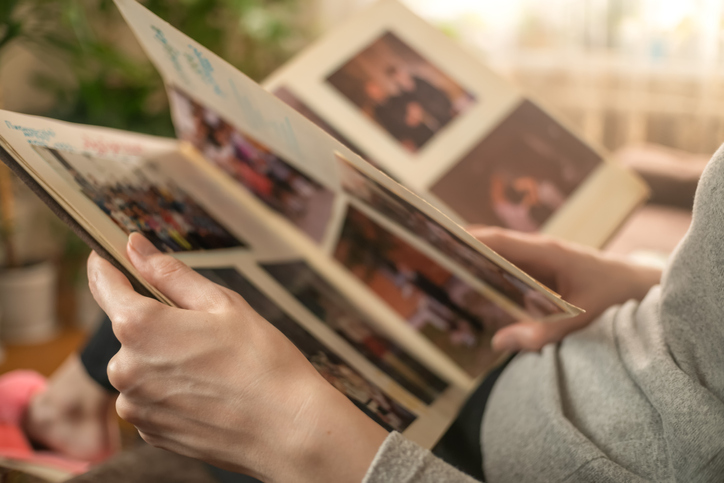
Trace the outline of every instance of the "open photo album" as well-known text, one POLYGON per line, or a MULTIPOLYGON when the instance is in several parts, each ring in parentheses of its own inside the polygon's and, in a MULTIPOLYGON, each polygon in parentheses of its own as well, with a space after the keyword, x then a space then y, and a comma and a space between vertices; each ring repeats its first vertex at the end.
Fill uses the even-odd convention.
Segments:
POLYGON ((574 316, 581 312, 471 236, 462 226, 469 224, 495 225, 530 232, 539 231, 595 246, 603 244, 647 194, 647 188, 635 175, 610 161, 533 102, 494 75, 474 57, 393 0, 383 0, 318 42, 278 71, 263 87, 132 0, 116 0, 116 4, 166 83, 178 140, 164 139, 0 111, 0 156, 53 210, 102 255, 121 268, 139 291, 172 306, 176 304, 141 278, 124 254, 129 232, 140 232, 162 251, 175 256, 212 281, 239 293, 257 312, 286 335, 325 378, 379 424, 431 448, 447 428, 478 381, 508 355, 491 351, 490 340, 496 329, 522 318, 553 320, 574 316))

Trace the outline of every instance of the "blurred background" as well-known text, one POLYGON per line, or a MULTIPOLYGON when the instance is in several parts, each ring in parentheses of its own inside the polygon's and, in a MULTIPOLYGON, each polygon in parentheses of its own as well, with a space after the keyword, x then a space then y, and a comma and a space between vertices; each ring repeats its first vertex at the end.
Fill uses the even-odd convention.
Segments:
MULTIPOLYGON (((643 247, 668 253, 689 225, 692 193, 703 164, 724 139, 724 58, 722 29, 724 0, 403 0, 406 5, 464 45, 498 73, 517 84, 561 118, 578 127, 586 139, 605 148, 644 174, 654 189, 651 205, 633 217, 607 249, 627 253, 643 247), (642 233, 654 234, 655 240, 642 242, 642 233)), ((167 136, 174 135, 161 82, 110 0, 1 0, 0 5, 0 108, 72 121, 167 136)), ((87 289, 84 264, 89 249, 58 222, 25 188, 4 171, 0 175, 2 270, 0 274, 0 338, 7 346, 5 362, 0 365, 0 373, 16 367, 34 367, 47 376, 92 327, 100 314, 87 289), (36 291, 32 297, 19 293, 29 287, 36 291)), ((372 1, 368 0, 145 0, 146 6, 259 81, 314 39, 372 1)))

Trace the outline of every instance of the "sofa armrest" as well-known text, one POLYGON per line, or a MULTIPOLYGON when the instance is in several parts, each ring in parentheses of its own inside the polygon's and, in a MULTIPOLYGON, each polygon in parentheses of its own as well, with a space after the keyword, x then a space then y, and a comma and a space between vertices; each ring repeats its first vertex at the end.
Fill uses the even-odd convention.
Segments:
POLYGON ((700 177, 709 159, 709 156, 689 153, 684 151, 653 144, 637 144, 624 147, 613 153, 614 159, 631 168, 635 171, 647 182, 651 189, 650 203, 671 206, 690 210, 693 205, 694 194, 700 177))

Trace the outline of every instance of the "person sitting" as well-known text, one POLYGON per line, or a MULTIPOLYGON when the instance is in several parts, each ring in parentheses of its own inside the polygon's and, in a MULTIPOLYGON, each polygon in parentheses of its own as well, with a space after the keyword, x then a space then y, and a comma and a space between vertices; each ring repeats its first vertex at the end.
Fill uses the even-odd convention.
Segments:
MULTIPOLYGON (((554 322, 521 321, 496 332, 493 347, 521 352, 499 373, 488 399, 478 402, 485 410, 481 426, 472 430, 479 435, 487 481, 720 481, 724 470, 724 376, 722 372, 724 263, 720 246, 724 224, 724 200, 719 193, 724 182, 724 150, 720 149, 707 167, 697 191, 691 228, 672 258, 662 278, 660 271, 543 236, 486 228, 472 231, 486 244, 563 295, 568 301, 588 309, 581 317, 554 322)), ((145 278, 182 307, 172 308, 135 293, 122 274, 94 253, 88 263, 92 293, 113 322, 113 331, 123 345, 108 365, 108 379, 120 393, 115 405, 120 416, 134 424, 148 443, 269 481, 468 482, 475 480, 394 432, 389 435, 329 384, 282 334, 253 311, 238 294, 212 283, 177 260, 159 252, 139 234, 129 237, 128 258, 145 278)))

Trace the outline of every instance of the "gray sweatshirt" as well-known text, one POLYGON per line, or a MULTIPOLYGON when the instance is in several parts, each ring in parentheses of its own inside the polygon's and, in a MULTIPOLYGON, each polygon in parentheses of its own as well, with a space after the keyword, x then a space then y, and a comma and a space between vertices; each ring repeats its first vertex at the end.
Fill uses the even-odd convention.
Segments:
MULTIPOLYGON (((486 407, 481 433, 485 474, 489 482, 624 482, 644 481, 667 482, 724 482, 724 146, 714 155, 701 180, 695 199, 693 225, 673 255, 659 287, 654 287, 640 303, 632 301, 607 311, 587 328, 567 337, 563 342, 546 346, 540 353, 524 353, 513 359, 496 383, 486 407)), ((427 452, 393 432, 382 445, 363 483, 412 482, 467 482, 474 481, 427 452)))

